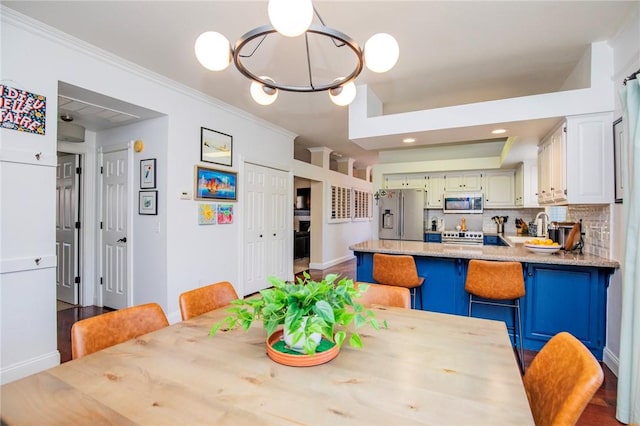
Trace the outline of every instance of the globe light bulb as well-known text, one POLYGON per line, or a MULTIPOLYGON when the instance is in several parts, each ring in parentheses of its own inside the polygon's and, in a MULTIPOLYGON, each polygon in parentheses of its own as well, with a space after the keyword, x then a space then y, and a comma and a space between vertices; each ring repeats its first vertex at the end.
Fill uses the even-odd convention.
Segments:
MULTIPOLYGON (((261 83, 256 81, 252 81, 250 88, 250 93, 255 102, 261 105, 269 105, 273 103, 277 99, 278 95, 278 90, 267 86, 265 86, 261 83)), ((273 80, 268 77, 264 76, 259 77, 264 80, 273 82, 273 80)))
POLYGON ((355 85, 352 81, 346 84, 333 89, 329 89, 329 96, 333 103, 339 106, 345 106, 350 104, 355 98, 356 94, 356 90, 355 85))
POLYGON ((226 68, 231 63, 231 51, 228 39, 220 33, 212 31, 207 31, 209 32, 202 33, 197 39, 194 46, 195 54, 199 62, 206 68, 213 71, 220 71, 226 68))
POLYGON ((373 36, 366 42, 364 50, 365 63, 368 69, 377 73, 383 73, 393 68, 397 61, 399 56, 399 47, 397 42, 393 36, 385 33, 378 33, 373 36))
POLYGON ((295 37, 304 33, 310 27, 313 17, 313 6, 311 0, 269 0, 268 7, 268 13, 272 26, 281 34, 288 37, 295 37))

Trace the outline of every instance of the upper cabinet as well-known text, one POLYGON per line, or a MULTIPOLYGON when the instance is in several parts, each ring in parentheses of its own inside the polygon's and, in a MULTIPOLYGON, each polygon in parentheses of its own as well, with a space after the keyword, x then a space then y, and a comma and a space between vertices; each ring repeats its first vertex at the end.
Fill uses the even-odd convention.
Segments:
POLYGON ((454 191, 482 191, 483 175, 479 172, 453 172, 444 174, 445 184, 445 191, 449 192, 454 191))
POLYGON ((519 164, 518 168, 515 171, 515 207, 533 207, 539 207, 538 198, 538 163, 534 160, 527 160, 519 164))
POLYGON ((427 174, 392 174, 384 176, 384 185, 385 189, 427 189, 427 174))
POLYGON ((494 171, 486 171, 486 182, 484 194, 484 208, 513 207, 515 204, 514 181, 514 170, 498 170, 494 171))
POLYGON ((444 174, 429 174, 428 177, 427 200, 426 205, 427 208, 443 208, 443 195, 445 191, 445 179, 444 174))
POLYGON ((540 144, 538 155, 538 203, 543 204, 589 204, 610 203, 613 199, 613 161, 611 124, 613 120, 612 113, 602 113, 568 117, 540 144))

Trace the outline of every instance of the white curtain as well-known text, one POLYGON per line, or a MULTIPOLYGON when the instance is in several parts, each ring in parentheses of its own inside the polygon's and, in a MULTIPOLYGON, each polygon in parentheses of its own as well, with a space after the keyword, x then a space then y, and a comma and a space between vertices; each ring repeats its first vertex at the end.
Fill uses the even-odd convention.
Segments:
POLYGON ((625 155, 627 168, 623 178, 624 195, 623 197, 626 232, 622 278, 622 314, 616 418, 625 424, 640 424, 640 251, 638 247, 640 240, 640 74, 637 79, 629 80, 621 94, 623 106, 623 123, 625 123, 626 145, 625 155))

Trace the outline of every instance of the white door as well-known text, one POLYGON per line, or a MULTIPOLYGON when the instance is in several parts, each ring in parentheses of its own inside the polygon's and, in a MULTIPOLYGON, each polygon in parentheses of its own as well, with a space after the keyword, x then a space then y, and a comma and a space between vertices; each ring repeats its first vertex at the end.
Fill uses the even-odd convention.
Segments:
POLYGON ((288 266, 291 256, 286 256, 287 252, 287 243, 293 239, 293 232, 287 233, 288 213, 291 209, 291 204, 287 203, 288 197, 288 173, 272 169, 268 169, 267 181, 268 183, 267 193, 268 201, 267 205, 270 210, 267 214, 268 222, 268 237, 269 247, 267 255, 267 271, 268 275, 276 276, 283 279, 287 278, 289 269, 288 266))
POLYGON ((293 233, 287 233, 287 222, 288 214, 286 208, 291 206, 287 203, 288 185, 288 173, 247 163, 246 162, 244 175, 245 219, 245 278, 244 295, 250 294, 270 286, 266 278, 271 275, 287 279, 289 269, 287 251, 287 242, 292 239, 293 233))
POLYGON ((128 306, 127 240, 128 196, 128 153, 127 149, 104 153, 102 159, 102 274, 102 289, 103 305, 115 309, 120 309, 128 306))
POLYGON ((58 155, 56 178, 56 251, 57 261, 56 284, 56 299, 72 304, 78 304, 78 294, 75 279, 77 275, 77 261, 78 231, 76 227, 78 207, 78 191, 77 156, 72 154, 58 155))

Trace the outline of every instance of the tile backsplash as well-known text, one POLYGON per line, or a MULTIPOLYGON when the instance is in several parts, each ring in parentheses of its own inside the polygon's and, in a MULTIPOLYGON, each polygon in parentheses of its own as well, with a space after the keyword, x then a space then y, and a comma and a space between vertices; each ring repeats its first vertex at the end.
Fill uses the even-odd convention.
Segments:
POLYGON ((584 245, 583 252, 601 257, 609 258, 610 254, 610 228, 609 224, 610 218, 610 205, 571 205, 567 207, 567 221, 577 222, 582 218, 582 229, 584 245))

